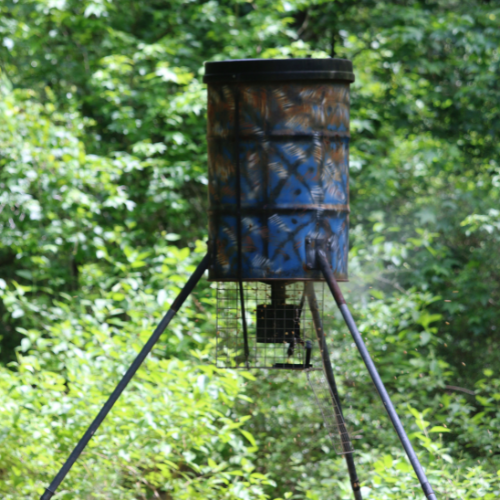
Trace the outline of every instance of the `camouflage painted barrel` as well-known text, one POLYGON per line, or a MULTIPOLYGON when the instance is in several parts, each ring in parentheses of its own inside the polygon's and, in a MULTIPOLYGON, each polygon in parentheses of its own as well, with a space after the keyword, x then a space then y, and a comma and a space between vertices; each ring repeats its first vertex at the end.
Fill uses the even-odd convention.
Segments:
POLYGON ((237 60, 206 63, 204 80, 208 85, 209 252, 213 258, 208 279, 220 281, 248 280, 323 280, 320 271, 308 261, 308 245, 322 244, 327 252, 337 279, 347 280, 349 192, 348 187, 349 124, 349 85, 354 79, 351 61, 337 59, 289 59, 285 60, 237 60), (238 239, 241 234, 241 267, 239 276, 238 239))

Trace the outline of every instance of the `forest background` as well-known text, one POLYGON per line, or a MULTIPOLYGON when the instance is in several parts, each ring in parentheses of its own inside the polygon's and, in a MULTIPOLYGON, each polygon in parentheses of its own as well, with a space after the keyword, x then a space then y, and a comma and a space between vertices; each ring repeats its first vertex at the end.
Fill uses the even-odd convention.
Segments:
MULTIPOLYGON (((231 58, 343 57, 353 60, 356 77, 352 90, 350 284, 343 285, 357 320, 439 499, 500 498, 500 346, 500 190, 499 137, 500 121, 500 6, 497 1, 461 0, 417 1, 360 1, 88 0, 1 0, 0 9, 0 495, 4 500, 38 498, 205 252, 207 218, 206 113, 203 61, 231 58)), ((210 364, 210 345, 215 329, 213 288, 203 279, 61 487, 56 499, 351 499, 345 465, 324 433, 302 376, 220 371, 210 364)), ((353 433, 359 474, 366 499, 424 498, 365 370, 331 302, 327 309, 333 362, 353 433)))

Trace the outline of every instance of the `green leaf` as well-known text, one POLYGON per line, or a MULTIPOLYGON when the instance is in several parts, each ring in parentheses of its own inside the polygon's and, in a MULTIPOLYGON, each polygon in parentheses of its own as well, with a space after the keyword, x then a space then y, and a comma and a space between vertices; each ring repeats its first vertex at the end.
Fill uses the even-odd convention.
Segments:
POLYGON ((254 438, 250 432, 240 429, 240 431, 248 440, 253 446, 257 446, 254 438))
POLYGON ((432 433, 437 432, 441 433, 444 432, 451 432, 450 429, 446 428, 442 426, 433 426, 428 432, 432 433))

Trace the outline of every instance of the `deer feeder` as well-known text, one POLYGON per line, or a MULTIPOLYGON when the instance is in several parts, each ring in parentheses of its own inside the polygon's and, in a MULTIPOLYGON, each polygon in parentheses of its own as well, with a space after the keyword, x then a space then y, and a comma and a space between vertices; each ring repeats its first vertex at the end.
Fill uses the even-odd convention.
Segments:
POLYGON ((163 332, 206 271, 217 289, 217 365, 231 367, 288 369, 306 372, 310 383, 318 373, 322 382, 310 384, 327 428, 332 426, 340 437, 355 500, 362 498, 349 438, 346 429, 322 323, 323 282, 327 283, 400 439, 428 500, 437 500, 343 297, 338 282, 347 280, 349 196, 348 186, 349 137, 349 87, 354 78, 351 61, 339 59, 220 60, 206 63, 204 80, 208 90, 208 109, 209 233, 208 252, 90 426, 41 498, 50 499, 163 332))
POLYGON ((304 310, 304 281, 324 281, 320 269, 313 264, 316 246, 321 244, 338 281, 347 280, 348 212, 349 85, 354 79, 351 61, 332 59, 289 59, 285 60, 239 60, 207 63, 204 80, 208 85, 208 98, 209 250, 210 256, 209 279, 218 282, 217 335, 217 362, 224 365, 231 353, 236 366, 282 368, 310 367, 312 342, 306 340, 314 328, 309 313, 304 310), (238 283, 243 291, 238 301, 238 283))

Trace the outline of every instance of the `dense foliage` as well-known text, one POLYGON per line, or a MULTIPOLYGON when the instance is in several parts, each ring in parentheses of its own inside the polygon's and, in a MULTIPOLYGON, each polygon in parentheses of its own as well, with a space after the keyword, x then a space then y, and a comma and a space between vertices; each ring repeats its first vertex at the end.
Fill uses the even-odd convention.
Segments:
MULTIPOLYGON (((496 1, 298 0, 262 1, 0 0, 0 495, 6 499, 36 498, 43 490, 203 255, 206 224, 205 88, 201 82, 204 60, 253 57, 344 57, 353 60, 357 80, 352 87, 351 204, 350 284, 345 286, 359 325, 440 499, 500 498, 500 372, 498 329, 500 325, 500 165, 498 139, 500 128, 500 8, 496 1)), ((312 423, 315 411, 303 376, 222 372, 210 365, 210 341, 214 332, 213 289, 202 281, 60 489, 60 499, 180 499, 351 498, 344 462, 312 423)), ((423 498, 356 351, 332 306, 327 312, 332 358, 358 451, 356 461, 366 499, 423 498)))

